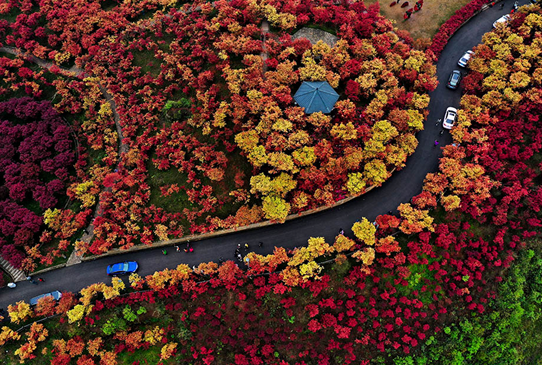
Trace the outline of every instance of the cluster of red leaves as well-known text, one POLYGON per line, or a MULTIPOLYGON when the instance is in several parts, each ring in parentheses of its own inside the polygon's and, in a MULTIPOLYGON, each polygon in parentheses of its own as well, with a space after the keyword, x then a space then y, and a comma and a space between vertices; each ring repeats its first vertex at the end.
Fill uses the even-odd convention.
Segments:
POLYGON ((0 181, 4 182, 0 190, 0 250, 1 255, 16 267, 20 267, 25 255, 15 248, 26 246, 33 247, 42 224, 42 218, 25 207, 30 202, 37 201, 42 211, 57 206, 58 197, 64 194, 69 178, 69 170, 75 161, 75 155, 69 129, 49 102, 39 102, 29 98, 19 98, 0 103, 0 181))
MULTIPOLYGON (((13 23, 0 22, 1 42, 24 50, 37 57, 49 59, 61 65, 73 63, 95 78, 82 80, 55 80, 54 85, 60 100, 55 106, 58 110, 78 113, 84 110, 86 119, 97 123, 83 123, 82 131, 92 149, 105 149, 106 155, 100 162, 112 168, 121 157, 118 174, 110 174, 102 167, 78 164, 78 178, 93 181, 92 195, 104 187, 112 188, 99 196, 101 216, 95 223, 96 238, 89 250, 94 253, 102 253, 112 247, 129 247, 136 242, 150 243, 157 239, 182 236, 188 227, 191 233, 205 232, 254 222, 262 218, 261 207, 245 205, 236 213, 224 219, 216 217, 216 212, 225 204, 240 206, 252 196, 245 186, 250 176, 236 183, 238 189, 231 195, 223 180, 233 180, 240 172, 231 166, 232 152, 236 149, 235 134, 251 128, 248 97, 228 93, 226 89, 236 82, 225 78, 225 69, 239 69, 238 60, 248 55, 259 55, 263 46, 257 25, 261 22, 263 10, 244 2, 215 3, 215 10, 221 14, 217 24, 208 5, 188 14, 174 9, 165 17, 161 12, 137 25, 143 11, 155 11, 161 2, 122 3, 106 11, 101 1, 44 1, 37 7, 28 6, 31 2, 11 0, 2 9, 3 14, 18 15, 13 23), (192 205, 179 212, 170 212, 149 204, 151 194, 147 169, 151 161, 160 170, 176 169, 187 177, 177 192, 165 186, 152 194, 164 193, 172 199, 187 197, 192 205), (159 123, 165 100, 178 98, 180 93, 190 99, 192 119, 165 127, 159 123), (125 143, 131 151, 119 157, 115 148, 114 117, 118 117, 125 143), (159 67, 149 64, 151 71, 144 73, 137 63, 142 51, 152 51, 159 67), (98 94, 98 83, 113 95, 117 113, 113 115, 98 94), (220 127, 221 101, 225 95, 234 108, 227 111, 227 128, 220 127), (193 136, 197 130, 208 132, 204 127, 215 119, 208 138, 180 137, 179 133, 193 136), (171 46, 165 47, 166 38, 171 46)), ((379 15, 377 6, 365 8, 363 4, 338 5, 328 1, 293 4, 283 1, 272 5, 280 14, 281 21, 293 15, 299 25, 309 23, 327 23, 338 28, 339 36, 347 42, 349 55, 343 60, 325 56, 323 62, 340 77, 340 85, 351 99, 359 104, 357 108, 343 107, 330 126, 340 126, 343 121, 354 120, 358 139, 338 141, 319 143, 315 148, 320 167, 305 168, 298 176, 297 193, 287 197, 296 209, 306 209, 343 198, 347 173, 360 167, 358 156, 363 147, 354 144, 370 138, 371 119, 388 119, 402 133, 414 131, 405 124, 409 117, 397 111, 405 106, 418 110, 423 103, 411 90, 421 95, 435 86, 429 61, 401 73, 392 67, 400 59, 425 57, 412 52, 410 37, 400 32, 394 34, 391 24, 379 15), (382 107, 360 103, 372 82, 345 81, 363 74, 363 60, 367 58, 384 58, 391 68, 377 79, 389 93, 379 99, 382 107), (364 52, 358 45, 363 38, 370 39, 364 52)), ((311 47, 306 41, 294 41, 285 32, 266 43, 269 54, 268 73, 280 75, 285 64, 300 61, 303 52, 311 47), (292 55, 280 55, 291 48, 295 49, 292 55)), ((388 143, 375 159, 385 160, 383 172, 375 169, 381 176, 374 181, 382 181, 393 167, 400 168, 415 145, 413 138, 401 138, 395 143, 388 143)), ((288 85, 273 86, 262 82, 262 67, 254 67, 243 85, 262 85, 260 91, 281 101, 281 107, 292 102, 288 85)), ((277 152, 284 140, 278 131, 260 141, 269 152, 277 152)), ((73 186, 68 194, 91 206, 91 197, 76 195, 73 186)), ((313 141, 337 138, 313 132, 313 141)), ((252 68, 246 61, 241 60, 245 69, 252 68)))

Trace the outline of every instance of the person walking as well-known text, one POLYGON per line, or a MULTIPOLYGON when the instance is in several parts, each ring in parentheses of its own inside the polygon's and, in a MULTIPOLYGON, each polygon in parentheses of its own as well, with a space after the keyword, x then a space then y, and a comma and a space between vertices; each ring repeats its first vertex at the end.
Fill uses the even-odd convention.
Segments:
POLYGON ((167 255, 167 250, 165 249, 162 250, 163 255, 167 255))
POLYGON ((43 278, 39 277, 36 279, 40 282, 44 282, 45 280, 43 278))
POLYGON ((249 247, 248 243, 245 243, 244 246, 245 251, 246 251, 250 248, 249 247))
POLYGON ((344 230, 341 228, 340 227, 339 233, 340 235, 344 235, 344 230))
POLYGON ((38 281, 37 283, 36 281, 32 279, 30 282, 35 285, 38 285, 38 281))
POLYGON ((176 245, 175 247, 177 252, 180 252, 180 248, 179 245, 176 245))
POLYGON ((500 10, 502 10, 503 9, 505 4, 504 3, 503 1, 500 6, 500 10))
POLYGON ((260 241, 258 244, 258 248, 259 246, 260 248, 263 246, 263 242, 260 241))
POLYGON ((434 147, 437 147, 439 143, 438 140, 435 140, 434 143, 434 147))

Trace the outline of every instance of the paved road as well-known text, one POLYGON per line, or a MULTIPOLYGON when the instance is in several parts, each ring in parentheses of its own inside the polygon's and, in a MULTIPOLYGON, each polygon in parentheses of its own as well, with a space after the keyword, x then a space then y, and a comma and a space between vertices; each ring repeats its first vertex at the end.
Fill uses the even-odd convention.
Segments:
MULTIPOLYGON (((32 297, 47 292, 57 290, 75 292, 93 283, 100 282, 111 283, 105 272, 106 265, 120 261, 134 260, 139 262, 139 274, 144 276, 166 268, 174 268, 180 263, 185 263, 191 266, 203 262, 216 261, 221 257, 232 260, 237 243, 249 243, 257 253, 266 254, 271 253, 275 245, 289 248, 304 245, 309 237, 323 236, 331 243, 341 227, 345 229, 347 234, 351 234, 349 227, 364 216, 373 221, 377 215, 396 209, 399 204, 409 201, 411 197, 421 192, 421 187, 426 174, 437 170, 440 149, 433 147, 434 140, 438 139, 441 146, 451 143, 451 137, 447 132, 443 135, 438 135, 442 127, 434 125, 443 115, 448 106, 459 107, 461 92, 447 89, 446 84, 451 70, 458 69, 457 62, 464 52, 480 43, 482 35, 491 30, 493 21, 512 9, 513 0, 506 0, 502 11, 499 4, 478 15, 456 33, 443 51, 437 64, 439 87, 431 94, 430 111, 424 130, 418 134, 419 145, 414 154, 410 156, 404 169, 396 173, 382 186, 361 197, 339 207, 281 224, 205 240, 193 243, 195 252, 188 254, 169 248, 167 256, 163 256, 161 248, 116 256, 83 263, 54 271, 42 275, 46 282, 35 285, 28 282, 19 282, 16 289, 4 288, 0 290, 0 307, 4 308, 18 300, 28 300, 32 297), (256 247, 259 241, 265 242, 262 248, 256 247)), ((522 0, 520 4, 526 4, 528 0, 522 0)))

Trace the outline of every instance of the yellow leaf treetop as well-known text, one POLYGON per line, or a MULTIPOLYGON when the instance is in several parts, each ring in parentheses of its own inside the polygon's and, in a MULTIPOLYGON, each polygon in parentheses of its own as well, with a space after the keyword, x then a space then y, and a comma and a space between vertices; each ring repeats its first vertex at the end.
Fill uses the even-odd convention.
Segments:
POLYGON ((360 222, 356 222, 352 227, 353 232, 357 238, 367 245, 371 246, 375 244, 376 227, 364 217, 360 222))
POLYGON ((429 216, 429 211, 414 208, 411 204, 402 204, 397 208, 403 219, 399 228, 402 232, 408 234, 421 232, 423 229, 427 229, 430 231, 434 231, 433 225, 433 218, 429 216))
POLYGON ((29 304, 23 301, 19 301, 14 305, 8 305, 8 312, 12 323, 19 323, 33 316, 33 312, 29 304))

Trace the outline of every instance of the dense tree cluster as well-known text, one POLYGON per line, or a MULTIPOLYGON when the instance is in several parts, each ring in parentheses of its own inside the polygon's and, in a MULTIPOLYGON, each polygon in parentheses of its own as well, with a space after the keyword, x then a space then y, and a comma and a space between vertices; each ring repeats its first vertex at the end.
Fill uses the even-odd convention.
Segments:
MULTIPOLYGON (((34 57, 50 60, 66 68, 75 65, 85 70, 80 79, 69 79, 66 72, 53 68, 57 78, 51 83, 28 66, 16 71, 22 60, 3 58, 1 65, 17 90, 40 95, 46 88, 54 88, 56 109, 62 112, 84 113, 81 131, 91 151, 102 151, 102 156, 77 164, 78 182, 70 185, 67 194, 89 209, 99 202, 102 215, 95 222, 95 240, 85 250, 100 254, 115 246, 127 248, 139 242, 149 244, 154 241, 253 223, 263 219, 283 220, 289 214, 333 203, 349 195, 357 195, 385 181, 394 169, 400 169, 417 145, 415 133, 422 129, 431 90, 436 86, 431 56, 412 48, 412 40, 406 32, 394 31, 391 23, 378 14, 378 6, 365 7, 362 2, 334 4, 330 1, 236 1, 183 5, 181 10, 171 7, 175 2, 153 1, 111 3, 100 1, 42 1, 37 8, 32 1, 9 0, 0 11, 15 21, 0 21, 0 41, 6 46, 17 47, 34 57), (291 98, 302 81, 328 81, 341 96, 332 113, 307 115, 291 98), (333 48, 321 42, 313 46, 305 39, 291 39, 292 31, 308 24, 335 29, 339 40, 333 48), (267 18, 274 31, 263 36, 259 25, 267 18), (119 129, 128 152, 118 155, 119 129), (108 90, 114 99, 104 101, 103 90, 108 90)), ((0 94, 8 95, 10 85, 1 85, 0 94)))
POLYGON ((49 102, 39 102, 27 97, 15 99, 0 103, 0 252, 2 256, 19 268, 25 255, 14 247, 35 246, 37 235, 42 227, 43 218, 38 214, 57 205, 59 196, 64 196, 72 167, 75 161, 75 155, 72 137, 69 128, 49 102), (32 200, 39 204, 35 212, 26 207, 32 200))
POLYGON ((515 347, 522 344, 521 329, 539 327, 542 314, 539 304, 542 290, 540 252, 540 190, 538 186, 540 147, 541 84, 542 56, 539 43, 542 20, 540 7, 532 7, 515 14, 510 24, 485 35, 472 60, 458 125, 452 131, 455 145, 445 146, 439 172, 427 176, 423 192, 398 208, 399 216, 379 215, 375 225, 363 218, 352 227, 355 237, 337 236, 331 245, 322 238, 310 238, 307 246, 289 252, 279 247, 268 257, 249 253, 250 267, 245 273, 230 261, 223 264, 204 263, 195 268, 183 265, 141 278, 137 273, 130 277, 131 288, 152 290, 120 297, 125 284, 115 279, 110 286, 99 283, 82 290, 80 300, 68 294, 56 308, 44 300, 34 312, 23 301, 11 307, 9 313, 13 322, 22 322, 39 315, 66 313, 60 320, 92 326, 88 338, 67 335, 45 346, 36 326, 25 335, 28 341, 21 341, 21 335, 4 326, 0 335, 0 344, 11 346, 15 358, 22 360, 36 356, 39 349, 57 365, 75 359, 82 364, 113 362, 124 353, 135 351, 145 355, 152 346, 161 349, 155 360, 174 359, 179 362, 208 364, 218 361, 240 364, 316 364, 386 362, 405 365, 417 363, 452 364, 467 360, 483 363, 517 363, 527 356, 515 347), (322 261, 332 254, 336 255, 332 274, 324 271, 322 261), (164 321, 159 326, 148 314, 153 307, 164 321), (143 326, 135 328, 134 321, 142 321, 143 326), (517 258, 521 266, 510 267, 517 258))

